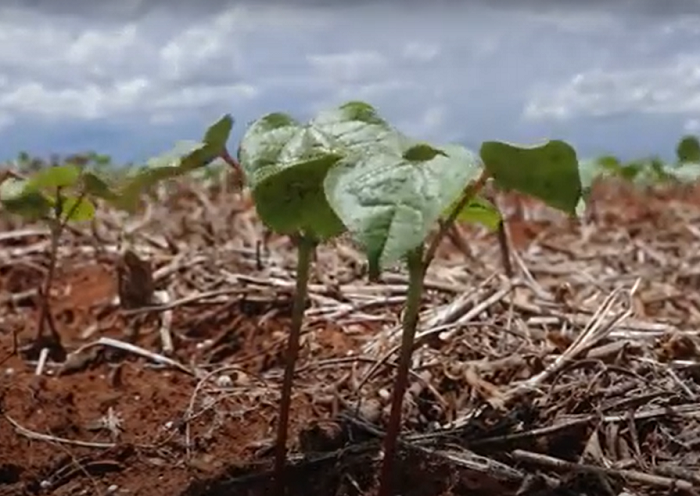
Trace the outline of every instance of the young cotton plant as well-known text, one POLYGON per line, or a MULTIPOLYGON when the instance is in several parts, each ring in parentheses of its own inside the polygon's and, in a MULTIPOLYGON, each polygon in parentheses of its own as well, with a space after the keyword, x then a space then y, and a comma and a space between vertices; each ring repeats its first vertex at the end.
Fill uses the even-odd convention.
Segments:
POLYGON ((9 172, 0 185, 0 202, 7 211, 33 221, 40 220, 46 223, 50 232, 49 265, 46 275, 38 291, 41 303, 35 339, 31 350, 49 349, 51 357, 57 361, 65 360, 66 353, 61 341, 61 337, 54 324, 50 307, 50 295, 55 275, 60 241, 69 223, 94 219, 96 200, 102 200, 115 207, 130 212, 135 210, 141 195, 160 181, 177 177, 204 166, 220 157, 238 171, 238 164, 227 154, 226 145, 233 123, 232 116, 225 115, 209 128, 201 142, 152 160, 144 167, 116 183, 105 179, 95 171, 70 162, 37 170, 26 178, 9 172), (48 337, 45 333, 47 326, 50 332, 48 337))
POLYGON ((165 181, 175 179, 203 168, 217 160, 221 160, 231 166, 235 174, 240 174, 240 166, 229 154, 226 146, 235 120, 227 113, 209 127, 206 131, 201 141, 184 141, 179 143, 171 150, 147 161, 146 165, 135 170, 124 179, 117 189, 107 192, 110 202, 116 207, 131 212, 137 208, 140 198, 151 191, 153 187, 165 181))
POLYGON ((60 241, 68 223, 92 220, 95 213, 94 198, 100 196, 104 183, 95 173, 86 171, 75 163, 67 163, 62 165, 50 166, 36 171, 28 177, 22 177, 11 173, 6 176, 0 187, 0 201, 7 212, 21 216, 30 221, 43 221, 50 231, 49 265, 43 281, 38 290, 40 301, 40 311, 36 327, 35 339, 30 354, 44 348, 49 349, 49 356, 56 360, 64 360, 66 353, 54 323, 50 306, 50 297, 56 270, 60 241), (45 335, 48 326, 49 336, 45 335))
POLYGON ((666 162, 657 157, 649 157, 636 159, 624 162, 614 155, 605 155, 592 159, 580 161, 580 174, 583 186, 583 195, 576 212, 581 214, 587 209, 594 210, 595 206, 591 197, 592 189, 596 180, 604 178, 616 178, 631 184, 648 188, 662 184, 694 183, 700 176, 700 141, 695 135, 683 135, 675 147, 675 161, 666 162))
POLYGON ((373 108, 362 102, 349 102, 336 108, 321 112, 305 125, 282 113, 270 113, 253 122, 244 135, 239 147, 239 159, 252 195, 258 215, 267 228, 295 239, 297 247, 296 285, 279 411, 275 457, 275 494, 282 494, 284 487, 284 475, 288 426, 295 365, 298 355, 312 254, 317 245, 343 233, 347 229, 327 201, 324 184, 327 175, 341 160, 351 164, 380 153, 398 152, 405 146, 403 137, 377 115, 373 108))
POLYGON ((500 218, 497 211, 479 195, 488 180, 493 180, 500 189, 513 190, 540 199, 550 206, 574 216, 582 191, 576 153, 567 143, 556 140, 532 148, 492 141, 482 143, 479 156, 459 145, 433 146, 403 138, 394 141, 402 145, 342 160, 329 171, 324 182, 324 189, 329 204, 367 254, 371 278, 377 278, 382 270, 405 260, 408 269, 409 283, 403 319, 403 334, 384 447, 384 456, 380 479, 379 496, 390 496, 393 484, 393 467, 401 421, 401 407, 405 393, 426 272, 446 231, 457 217, 495 224, 500 218), (438 222, 441 227, 429 246, 424 245, 429 232, 438 222))

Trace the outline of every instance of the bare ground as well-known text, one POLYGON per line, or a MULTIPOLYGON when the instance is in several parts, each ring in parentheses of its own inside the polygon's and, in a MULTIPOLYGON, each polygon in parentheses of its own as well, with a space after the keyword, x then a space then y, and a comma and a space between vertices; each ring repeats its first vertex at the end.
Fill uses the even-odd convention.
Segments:
MULTIPOLYGON (((430 273, 404 417, 404 443, 397 477, 399 494, 407 496, 474 495, 549 495, 694 494, 700 490, 700 383, 697 328, 700 321, 700 188, 687 186, 646 192, 611 183, 596 188, 596 221, 580 225, 531 202, 508 223, 515 277, 506 278, 495 234, 462 225, 463 244, 446 241, 430 273)), ((258 249, 263 231, 247 200, 184 183, 164 201, 152 203, 141 219, 128 220, 106 211, 93 226, 82 226, 63 241, 52 313, 69 355, 66 361, 41 360, 22 351, 34 334, 39 306, 34 291, 47 268, 47 235, 41 227, 3 222, 0 251, 0 495, 267 495, 278 397, 293 287, 294 249, 285 238, 270 238, 267 250, 258 249), (118 230, 132 231, 132 247, 150 265, 161 302, 146 311, 124 311, 117 303, 118 230), (163 349, 171 338, 173 352, 163 349)), ((385 274, 381 283, 369 284, 363 273, 363 258, 346 242, 318 249, 295 388, 290 453, 290 495, 373 495, 390 395, 406 279, 400 271, 385 274)), ((516 200, 500 197, 508 208, 516 200)))

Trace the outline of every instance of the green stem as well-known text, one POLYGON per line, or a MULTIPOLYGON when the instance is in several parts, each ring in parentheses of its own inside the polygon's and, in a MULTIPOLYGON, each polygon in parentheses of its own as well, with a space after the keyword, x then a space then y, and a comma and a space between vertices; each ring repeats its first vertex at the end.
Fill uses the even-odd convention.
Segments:
POLYGON ((307 289, 312 255, 317 241, 308 235, 301 235, 298 240, 297 251, 296 287, 294 296, 291 328, 287 343, 287 353, 281 395, 275 452, 275 463, 274 467, 275 489, 273 494, 280 496, 284 495, 285 481, 286 448, 288 433, 288 427, 295 366, 299 352, 301 331, 306 303, 307 289))
POLYGON ((380 485, 378 496, 392 496, 394 469, 394 464, 401 424, 401 418, 403 399, 407 386, 414 341, 419 315, 426 266, 423 261, 423 245, 408 254, 407 261, 409 276, 409 284, 403 322, 403 329, 400 353, 391 405, 390 416, 384 441, 384 454, 380 477, 380 485))

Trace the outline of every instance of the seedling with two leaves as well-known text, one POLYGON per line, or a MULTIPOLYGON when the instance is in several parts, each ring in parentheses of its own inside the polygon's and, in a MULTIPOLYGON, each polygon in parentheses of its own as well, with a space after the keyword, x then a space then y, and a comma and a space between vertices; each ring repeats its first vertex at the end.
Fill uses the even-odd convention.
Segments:
POLYGON ((65 360, 66 353, 53 320, 50 306, 51 292, 56 270, 60 241, 69 224, 89 221, 95 216, 97 202, 104 201, 116 208, 131 212, 137 208, 141 196, 160 181, 177 177, 204 166, 218 158, 228 162, 238 173, 238 165, 228 154, 225 146, 234 122, 230 115, 225 115, 207 130, 201 142, 178 148, 175 153, 170 153, 152 160, 144 167, 127 176, 117 185, 103 178, 96 170, 87 169, 78 164, 70 162, 37 170, 26 178, 10 171, 6 172, 0 185, 0 202, 7 212, 21 216, 30 221, 43 221, 50 231, 49 265, 44 279, 38 291, 40 302, 40 311, 36 326, 36 333, 28 354, 33 356, 42 349, 48 349, 50 357, 57 361, 65 360))
POLYGON ((420 307, 425 275, 444 233, 457 218, 494 227, 500 222, 500 213, 479 193, 490 179, 503 189, 517 191, 538 198, 553 207, 573 215, 580 199, 582 189, 576 152, 564 141, 550 141, 540 146, 524 147, 498 142, 484 142, 478 155, 459 145, 433 145, 410 138, 391 126, 368 103, 350 102, 334 109, 323 111, 307 124, 301 124, 286 114, 276 113, 263 116, 247 129, 239 148, 239 159, 251 189, 258 215, 269 228, 298 238, 297 285, 279 413, 275 461, 276 495, 282 495, 292 380, 299 347, 312 250, 319 243, 348 231, 367 254, 370 278, 379 279, 382 270, 403 262, 408 266, 409 284, 403 323, 403 336, 386 437, 379 495, 391 495, 393 464, 400 427, 400 408, 407 385, 410 360, 420 307), (429 245, 425 246, 426 237, 437 224, 440 229, 429 245))

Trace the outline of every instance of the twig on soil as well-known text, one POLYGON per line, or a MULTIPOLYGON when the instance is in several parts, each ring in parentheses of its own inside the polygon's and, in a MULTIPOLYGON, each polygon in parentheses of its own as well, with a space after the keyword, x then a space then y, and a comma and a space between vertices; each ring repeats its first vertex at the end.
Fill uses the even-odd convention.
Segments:
MULTIPOLYGON (((552 364, 539 374, 518 385, 506 393, 504 399, 506 404, 514 400, 521 395, 538 388, 538 386, 553 376, 570 361, 586 350, 591 348, 601 341, 609 332, 611 328, 630 316, 632 312, 630 308, 614 316, 604 324, 603 319, 610 313, 613 303, 622 289, 618 288, 608 296, 591 319, 588 326, 578 336, 562 355, 558 356, 552 364)), ((638 280, 628 293, 630 301, 639 284, 638 280)))
MULTIPOLYGON (((214 377, 231 370, 239 371, 243 369, 239 366, 233 365, 226 365, 201 375, 190 397, 187 409, 184 415, 185 429, 185 443, 188 459, 191 455, 191 432, 190 423, 195 417, 194 411, 196 398, 204 385, 214 377)), ((257 377, 261 382, 266 385, 263 377, 257 377)))
POLYGON ((90 442, 77 440, 73 440, 54 436, 40 433, 30 430, 22 426, 9 416, 7 414, 3 414, 6 420, 13 426, 17 433, 28 438, 41 441, 59 443, 72 445, 91 448, 109 449, 115 447, 116 443, 108 443, 90 442))
POLYGON ((511 456, 518 461, 533 464, 560 471, 565 470, 575 472, 586 472, 604 474, 610 476, 622 478, 624 480, 633 481, 644 485, 657 487, 671 490, 676 489, 680 489, 690 495, 697 495, 692 482, 649 474, 633 470, 607 468, 586 464, 569 462, 546 455, 517 449, 511 452, 511 456))
POLYGON ((96 341, 83 345, 72 353, 73 356, 77 356, 85 350, 92 347, 101 345, 116 348, 134 354, 141 356, 155 362, 170 366, 197 378, 202 373, 198 370, 189 368, 174 360, 166 356, 153 352, 147 350, 134 344, 128 343, 107 337, 101 337, 96 341))
POLYGON ((133 309, 124 310, 120 313, 125 316, 130 316, 147 313, 156 312, 163 312, 187 305, 193 303, 197 303, 214 297, 249 293, 251 291, 244 288, 228 288, 226 289, 214 290, 195 294, 165 303, 133 309))
MULTIPOLYGON (((159 333, 161 340, 162 351, 167 354, 172 354, 174 351, 174 346, 171 332, 173 313, 171 309, 164 311, 161 317, 161 324, 159 327, 159 333)), ((169 293, 166 291, 156 291, 154 294, 154 303, 159 303, 165 305, 169 303, 171 299, 169 293)))
MULTIPOLYGON (((456 323, 462 325, 505 297, 512 289, 511 283, 507 282, 505 287, 497 291, 484 301, 468 309, 476 291, 470 291, 462 295, 457 299, 440 310, 436 310, 434 314, 429 321, 429 330, 417 333, 414 343, 414 349, 422 346, 426 338, 438 332, 443 332, 446 324, 456 323), (434 330, 439 327, 439 331, 434 330)), ((400 344, 396 344, 380 358, 367 372, 358 383, 356 391, 360 390, 389 359, 393 355, 399 351, 400 344)), ((442 337, 445 341, 449 340, 451 333, 447 332, 442 337)), ((397 327, 390 332, 400 331, 401 327, 397 327)), ((490 277, 482 286, 491 279, 490 277)))
POLYGON ((49 348, 43 347, 40 352, 37 365, 35 371, 35 376, 41 376, 43 373, 49 353, 49 348))
MULTIPOLYGON (((486 474, 491 477, 510 482, 520 482, 524 481, 524 476, 520 471, 485 456, 479 455, 459 446, 458 447, 435 449, 417 444, 414 440, 421 440, 422 435, 409 435, 398 439, 397 442, 404 447, 448 460, 464 468, 486 474)), ((341 418, 351 423, 357 427, 378 438, 382 438, 386 434, 383 430, 365 421, 347 413, 342 413, 341 418)))
POLYGON ((501 436, 497 436, 478 439, 473 441, 468 441, 467 444, 470 448, 474 448, 491 444, 504 444, 550 436, 574 428, 584 426, 591 423, 596 419, 589 417, 587 418, 571 420, 558 423, 554 425, 533 429, 528 431, 506 434, 501 436))

